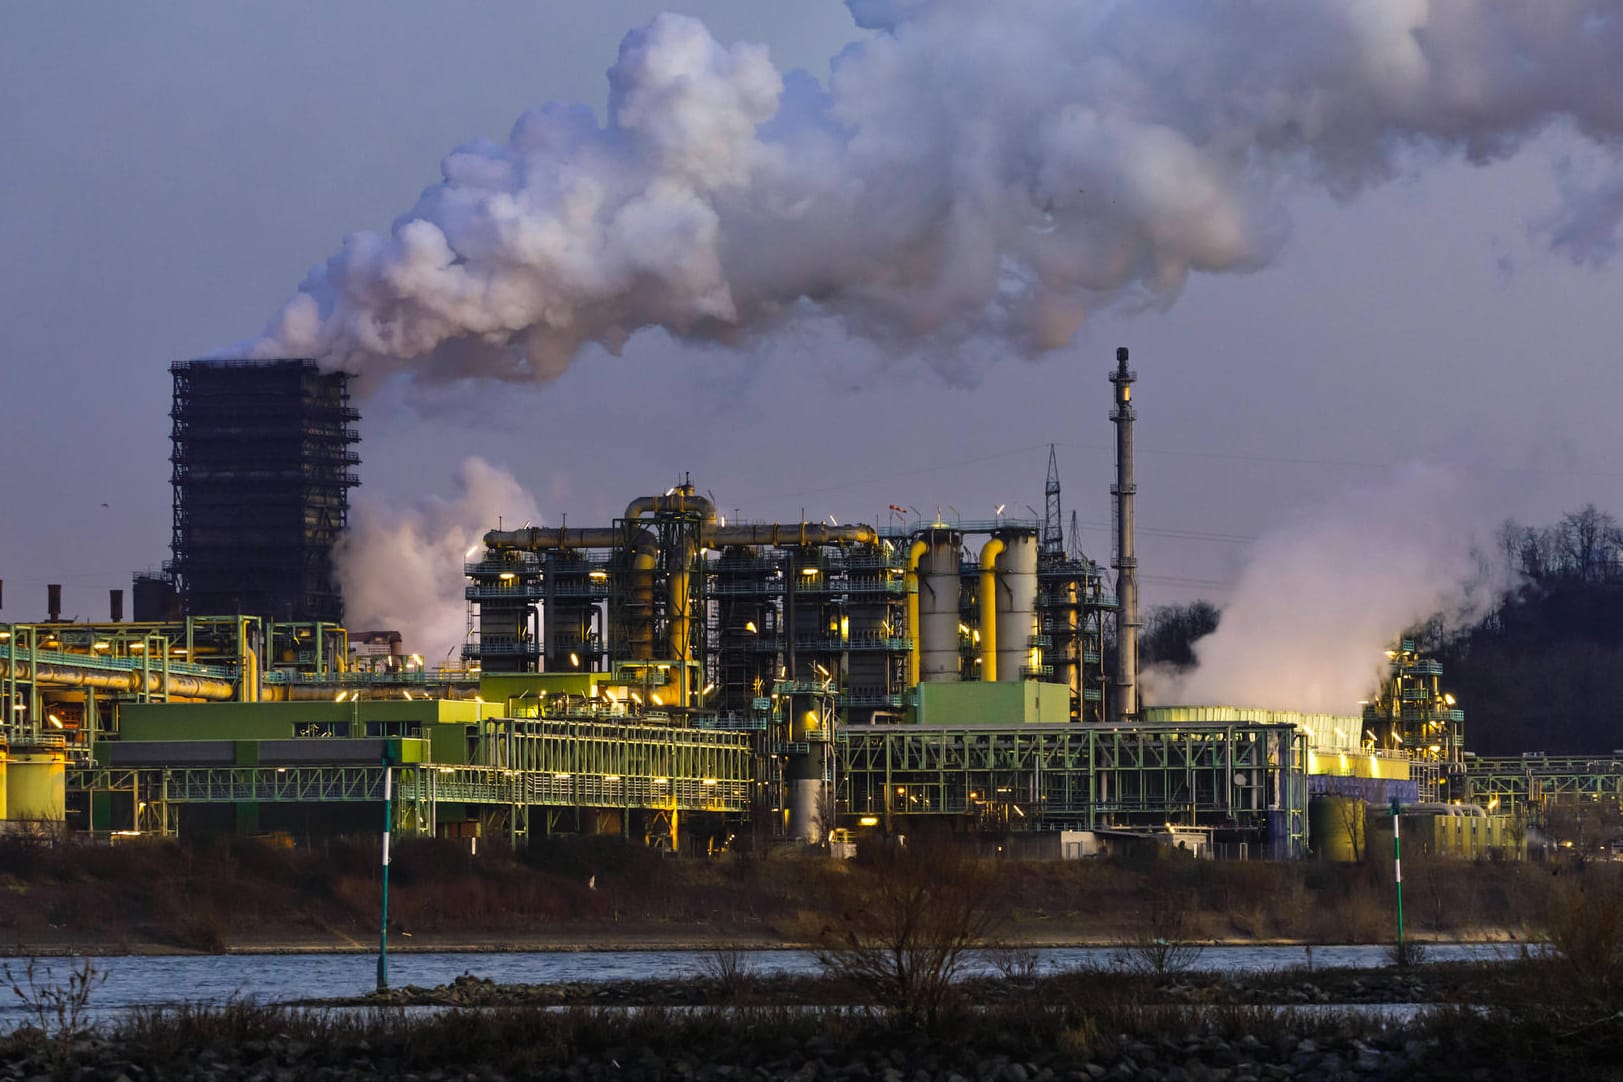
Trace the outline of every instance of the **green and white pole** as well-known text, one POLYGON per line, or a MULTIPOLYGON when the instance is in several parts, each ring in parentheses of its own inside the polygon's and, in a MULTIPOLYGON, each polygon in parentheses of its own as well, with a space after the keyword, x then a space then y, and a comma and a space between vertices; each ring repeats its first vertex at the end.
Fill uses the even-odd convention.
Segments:
POLYGON ((1401 963, 1404 958, 1404 939, 1402 891, 1400 824, 1400 802, 1395 797, 1391 802, 1391 810, 1393 818, 1394 846, 1394 857, 1397 915, 1397 937, 1398 957, 1401 963))
POLYGON ((392 829, 392 767, 389 760, 385 758, 383 779, 384 827, 382 836, 381 881, 380 945, 377 967, 377 990, 381 992, 387 990, 388 908, 390 845, 392 829))

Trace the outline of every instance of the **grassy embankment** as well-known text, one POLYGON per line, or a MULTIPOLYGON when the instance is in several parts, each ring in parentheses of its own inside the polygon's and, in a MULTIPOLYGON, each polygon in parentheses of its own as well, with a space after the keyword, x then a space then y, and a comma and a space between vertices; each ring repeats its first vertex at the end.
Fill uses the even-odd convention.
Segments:
MULTIPOLYGON (((475 858, 451 843, 408 841, 398 846, 391 876, 391 923, 398 947, 777 945, 811 942, 828 926, 825 900, 848 871, 825 857, 776 855, 768 859, 669 860, 617 838, 544 841, 516 854, 489 844, 475 858)), ((215 951, 230 949, 369 949, 374 935, 379 876, 377 844, 371 839, 339 840, 291 851, 241 839, 201 838, 94 848, 0 840, 0 950, 215 951)), ((1368 943, 1389 940, 1393 926, 1391 868, 1382 861, 1358 865, 1223 863, 1151 859, 1060 863, 1000 861, 994 866, 1006 940, 1038 944, 1113 942, 1138 930, 1143 914, 1171 907, 1181 914, 1180 934, 1205 939, 1368 943)), ((1406 861, 1406 916, 1411 933, 1438 938, 1524 937, 1526 914, 1538 911, 1555 871, 1544 866, 1415 860, 1406 861)))

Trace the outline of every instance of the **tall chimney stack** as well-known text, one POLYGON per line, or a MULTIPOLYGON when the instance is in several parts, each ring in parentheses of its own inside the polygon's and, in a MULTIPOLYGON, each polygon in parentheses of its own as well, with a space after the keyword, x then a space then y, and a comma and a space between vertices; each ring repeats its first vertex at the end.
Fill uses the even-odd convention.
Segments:
POLYGON ((123 589, 110 589, 109 593, 110 611, 110 620, 115 624, 123 621, 123 589))
POLYGON ((1121 721, 1134 719, 1139 712, 1136 684, 1139 620, 1137 601, 1133 511, 1135 493, 1132 432, 1135 414, 1131 405, 1131 386, 1136 380, 1136 374, 1128 368, 1129 350, 1125 347, 1117 349, 1118 368, 1108 377, 1115 387, 1115 408, 1109 416, 1117 427, 1117 479, 1111 490, 1116 499, 1116 557, 1113 565, 1117 573, 1116 591, 1119 605, 1117 621, 1117 663, 1114 683, 1115 705, 1112 720, 1121 721))
POLYGON ((47 584, 47 591, 48 595, 47 608, 49 622, 56 622, 60 620, 61 607, 61 596, 62 588, 60 584, 47 584))

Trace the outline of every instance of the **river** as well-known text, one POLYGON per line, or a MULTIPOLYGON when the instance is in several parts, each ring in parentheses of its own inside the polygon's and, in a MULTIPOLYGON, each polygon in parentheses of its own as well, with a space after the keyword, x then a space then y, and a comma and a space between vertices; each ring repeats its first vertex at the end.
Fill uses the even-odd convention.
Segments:
MULTIPOLYGON (((129 1007, 179 1002, 222 1003, 234 997, 273 1002, 312 997, 343 997, 367 993, 376 986, 375 954, 296 954, 177 956, 100 956, 90 959, 97 973, 106 975, 90 996, 95 1015, 103 1017, 129 1007)), ((466 972, 502 983, 543 983, 678 978, 701 973, 709 951, 525 951, 476 953, 416 952, 390 954, 389 975, 391 986, 443 984, 466 972)), ((1304 966, 1309 957, 1302 946, 1211 946, 1204 950, 1192 968, 1211 971, 1238 972, 1304 966)), ((1372 968, 1388 964, 1387 946, 1317 946, 1311 949, 1313 966, 1372 968)), ((1112 965, 1115 947, 1041 949, 1035 952, 1043 971, 1112 965)), ((756 972, 814 973, 817 964, 808 952, 792 950, 745 951, 747 968, 756 972)), ((1517 946, 1494 944, 1427 945, 1427 961, 1488 960, 1511 956, 1517 946)), ((39 958, 37 980, 43 984, 64 983, 77 958, 39 958)), ((0 983, 0 1031, 23 1020, 22 1006, 4 983, 0 983)), ((26 959, 4 959, 15 980, 21 981, 26 959)))

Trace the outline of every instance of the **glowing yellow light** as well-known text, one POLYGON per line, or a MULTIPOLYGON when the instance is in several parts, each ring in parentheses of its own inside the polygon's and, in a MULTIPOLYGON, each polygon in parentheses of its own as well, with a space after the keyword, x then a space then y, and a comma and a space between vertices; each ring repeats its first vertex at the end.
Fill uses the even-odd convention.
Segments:
POLYGON ((808 578, 816 577, 819 573, 819 569, 812 567, 806 567, 801 569, 801 575, 808 578))
POLYGON ((52 726, 58 729, 64 728, 63 723, 59 717, 53 713, 47 715, 48 720, 52 726))
POLYGON ((858 821, 860 826, 869 827, 878 825, 879 821, 878 816, 861 816, 858 821))
POLYGON ((576 666, 580 665, 578 655, 572 651, 569 656, 571 665, 576 666))
POLYGON ((656 693, 650 693, 650 699, 653 705, 658 706, 662 706, 663 704, 661 697, 656 693))
POLYGON ((749 633, 758 633, 756 625, 753 621, 748 621, 745 626, 745 630, 749 633))
POLYGON ((598 582, 605 582, 608 578, 608 574, 605 570, 598 569, 590 572, 588 577, 591 581, 598 582))
POLYGON ((618 782, 622 780, 620 775, 607 775, 604 780, 608 782, 618 782))
POLYGON ((704 786, 715 786, 717 783, 717 779, 713 778, 706 778, 701 780, 704 786))

